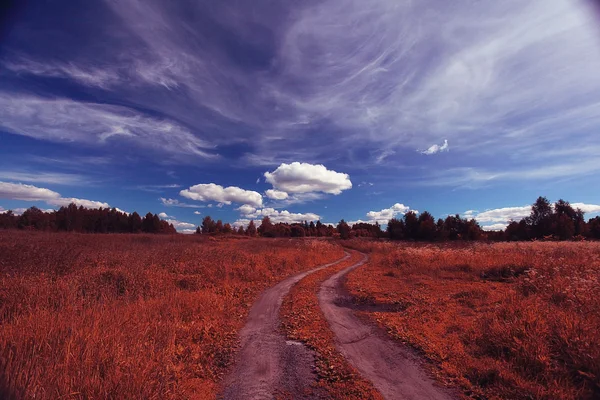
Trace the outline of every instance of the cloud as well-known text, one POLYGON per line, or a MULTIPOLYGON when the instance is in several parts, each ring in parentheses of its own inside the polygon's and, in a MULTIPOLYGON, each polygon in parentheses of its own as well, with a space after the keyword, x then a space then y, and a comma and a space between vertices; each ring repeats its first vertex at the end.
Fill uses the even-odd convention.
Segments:
POLYGON ((157 214, 160 218, 173 225, 178 232, 183 233, 194 233, 195 231, 196 225, 191 223, 179 221, 176 219, 168 215, 164 212, 157 214))
POLYGON ((165 221, 173 225, 177 231, 181 231, 187 229, 194 229, 195 231, 196 225, 191 223, 179 221, 174 219, 165 219, 165 221))
POLYGON ((196 210, 195 212, 194 210, 194 214, 197 215, 201 215, 202 213, 201 212, 196 210))
POLYGON ((508 207, 487 210, 483 212, 477 212, 473 210, 469 210, 463 213, 463 217, 470 219, 475 219, 480 223, 506 223, 510 221, 518 221, 525 217, 529 216, 531 212, 531 205, 526 206, 508 207))
MULTIPOLYGON (((373 223, 377 222, 380 224, 387 224, 390 219, 395 218, 400 215, 403 215, 409 211, 411 211, 410 207, 400 203, 397 203, 387 209, 383 209, 379 211, 371 211, 366 214, 367 221, 358 221, 361 222, 373 223)), ((411 210, 413 211, 417 212, 419 211, 411 210)))
POLYGON ((288 198, 289 197, 288 193, 287 193, 283 191, 272 189, 268 189, 265 193, 268 198, 276 200, 284 200, 288 198))
POLYGON ((56 173, 48 172, 28 172, 22 171, 2 170, 0 173, 0 179, 5 179, 13 181, 40 183, 63 185, 80 185, 90 182, 81 175, 75 174, 56 173))
POLYGON ((144 115, 132 109, 121 106, 104 104, 79 102, 69 99, 49 98, 13 93, 0 93, 0 126, 9 132, 39 139, 57 142, 77 142, 95 145, 105 145, 114 141, 121 141, 134 143, 141 147, 176 154, 182 154, 210 158, 216 156, 212 151, 214 146, 192 134, 189 129, 175 122, 144 115))
POLYGON ((179 195, 194 200, 207 202, 210 201, 214 201, 228 205, 234 202, 236 203, 247 204, 258 207, 262 206, 262 196, 258 192, 246 190, 232 186, 223 188, 225 187, 212 183, 207 184, 199 184, 192 186, 188 189, 181 190, 179 195))
POLYGON ((165 184, 163 185, 140 185, 136 187, 136 189, 149 192, 163 192, 165 188, 166 189, 170 189, 179 188, 182 186, 178 184, 165 184))
POLYGON ((236 209, 236 210, 240 211, 243 215, 249 215, 255 213, 257 209, 251 205, 245 204, 236 209))
POLYGON ((571 203, 571 207, 575 209, 579 208, 580 209, 584 212, 588 214, 595 214, 600 213, 600 205, 589 204, 581 203, 571 203))
POLYGON ((67 206, 73 203, 78 206, 82 206, 86 208, 110 208, 109 204, 105 202, 96 201, 83 199, 73 198, 60 198, 56 199, 46 200, 46 203, 56 206, 67 206))
POLYGON ((273 208, 256 209, 252 211, 248 208, 244 208, 240 207, 244 218, 239 219, 235 222, 236 226, 242 225, 247 226, 250 220, 259 220, 267 216, 270 218, 272 223, 300 223, 306 221, 315 221, 320 220, 321 217, 317 214, 313 213, 293 213, 286 210, 282 210, 280 211, 273 208))
POLYGON ((203 205, 199 205, 184 203, 176 199, 165 198, 161 197, 159 199, 164 206, 171 207, 193 208, 200 208, 204 207, 203 205))
POLYGON ((306 163, 294 162, 290 164, 283 163, 276 169, 272 172, 265 172, 264 175, 268 183, 272 184, 275 189, 283 192, 296 194, 301 193, 320 192, 337 195, 343 191, 352 188, 352 184, 347 174, 329 170, 323 165, 315 165, 306 163))
POLYGON ((498 224, 486 225, 482 226, 482 229, 486 231, 500 231, 505 230, 508 224, 504 223, 496 223, 498 224))
POLYGON ((61 198, 60 194, 51 190, 30 185, 18 183, 14 183, 0 182, 0 198, 29 201, 41 201, 56 200, 61 198))
POLYGON ((73 198, 63 198, 60 194, 49 189, 36 187, 36 186, 18 183, 0 182, 0 198, 28 201, 43 201, 50 205, 59 206, 67 206, 72 203, 74 203, 79 206, 83 206, 87 208, 109 208, 108 203, 83 199, 73 198))
POLYGON ((440 145, 435 144, 431 146, 426 150, 425 151, 421 151, 422 154, 428 155, 432 155, 441 152, 448 151, 449 149, 448 140, 444 140, 444 144, 440 145))

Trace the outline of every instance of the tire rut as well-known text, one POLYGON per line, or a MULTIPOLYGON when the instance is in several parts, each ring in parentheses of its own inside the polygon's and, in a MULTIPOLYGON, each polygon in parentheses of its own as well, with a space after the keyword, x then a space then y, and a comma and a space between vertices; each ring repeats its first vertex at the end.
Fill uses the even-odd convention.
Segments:
POLYGON ((442 387, 435 383, 420 366, 418 357, 409 349, 394 341, 377 327, 361 320, 354 314, 353 307, 346 307, 350 300, 348 295, 344 288, 344 283, 346 274, 361 266, 368 260, 368 256, 363 253, 363 260, 333 275, 322 284, 318 295, 320 308, 336 338, 336 348, 360 373, 364 378, 370 380, 378 391, 387 399, 428 399, 442 400, 455 398, 448 389, 442 387))
POLYGON ((220 397, 227 400, 272 399, 280 392, 295 399, 308 398, 307 390, 317 378, 313 370, 314 360, 314 354, 301 343, 289 341, 279 330, 279 310, 283 300, 292 287, 299 281, 310 274, 345 261, 351 256, 345 251, 345 256, 336 261, 293 276, 264 291, 251 308, 246 324, 240 333, 240 339, 241 345, 232 371, 225 381, 225 388, 220 397))

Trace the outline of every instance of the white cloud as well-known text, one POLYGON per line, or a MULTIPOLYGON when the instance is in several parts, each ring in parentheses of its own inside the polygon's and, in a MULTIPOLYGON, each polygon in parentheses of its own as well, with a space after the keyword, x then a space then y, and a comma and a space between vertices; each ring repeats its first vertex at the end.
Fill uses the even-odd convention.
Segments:
POLYGON ((165 198, 161 197, 159 199, 164 206, 171 207, 193 208, 202 208, 205 206, 183 203, 176 199, 165 198))
POLYGON ((11 199, 29 201, 41 201, 56 200, 61 198, 60 194, 51 190, 30 185, 18 183, 14 183, 0 182, 0 198, 4 198, 11 199))
POLYGON ((195 212, 194 210, 194 214, 197 215, 201 215, 202 213, 201 212, 196 210, 195 212))
POLYGON ((487 210, 483 212, 477 212, 473 210, 469 210, 462 214, 464 217, 470 219, 475 219, 480 223, 506 223, 512 221, 518 221, 525 217, 529 216, 531 212, 531 206, 520 206, 518 207, 507 207, 487 210))
POLYGON ((0 179, 5 179, 13 181, 25 182, 42 183, 61 185, 79 185, 84 184, 88 181, 83 176, 76 174, 55 173, 47 172, 32 172, 18 171, 4 170, 0 172, 0 179))
POLYGON ((133 142, 142 147, 148 147, 169 153, 194 155, 206 158, 215 157, 209 152, 214 146, 198 138, 186 128, 174 122, 147 116, 127 107, 104 104, 78 102, 68 99, 48 98, 22 95, 15 93, 0 93, 0 125, 9 132, 39 139, 60 142, 78 142, 96 145, 103 145, 110 141, 121 140, 133 142))
POLYGON ((343 191, 352 188, 352 184, 347 174, 329 170, 323 165, 318 165, 296 162, 290 164, 282 163, 277 169, 272 172, 265 172, 264 175, 268 183, 272 184, 275 189, 281 191, 288 193, 301 193, 320 192, 337 195, 343 191))
MULTIPOLYGON (((367 222, 373 223, 378 222, 381 224, 387 224, 389 220, 398 216, 403 215, 409 211, 410 211, 410 207, 399 203, 397 203, 387 209, 385 209, 378 211, 371 211, 366 214, 368 220, 367 222)), ((416 212, 418 211, 412 210, 416 212)))
POLYGON ((262 206, 262 197, 260 193, 253 191, 245 190, 238 187, 231 186, 225 188, 219 185, 212 183, 207 184, 200 184, 192 186, 188 189, 180 190, 180 195, 193 200, 208 202, 209 201, 214 201, 228 205, 232 203, 232 202, 251 205, 257 207, 262 206))
POLYGON ((276 200, 284 200, 288 198, 289 197, 288 193, 287 193, 283 191, 272 189, 268 189, 265 193, 268 198, 276 200))
POLYGON ((165 219, 165 221, 171 224, 175 227, 177 231, 181 231, 187 229, 194 229, 195 231, 196 225, 191 223, 179 221, 175 219, 165 219))
POLYGON ((162 219, 165 219, 170 217, 164 212, 162 212, 157 215, 162 219))
MULTIPOLYGON (((306 221, 315 221, 320 220, 320 216, 314 213, 293 213, 286 210, 279 211, 273 208, 266 208, 262 209, 257 209, 250 213, 243 214, 244 218, 236 220, 236 226, 242 225, 246 226, 250 219, 255 220, 260 220, 267 215, 273 223, 300 223, 306 221)), ((244 211, 250 211, 249 208, 244 211)))
POLYGON ((180 233, 185 234, 195 234, 196 230, 194 229, 182 229, 177 231, 180 233))
POLYGON ((249 215, 255 213, 257 209, 251 205, 245 204, 236 209, 236 210, 240 211, 243 215, 249 215))
POLYGON ((448 140, 444 140, 444 142, 441 146, 436 144, 435 144, 431 146, 426 150, 425 151, 421 151, 422 154, 428 155, 432 155, 441 152, 448 151, 449 149, 448 140))
POLYGON ((581 203, 571 203, 571 207, 575 209, 579 208, 580 209, 584 212, 588 214, 595 214, 600 213, 600 205, 589 204, 581 203))
POLYGON ((66 206, 72 203, 89 208, 107 208, 109 207, 108 203, 83 199, 73 198, 63 198, 60 194, 49 189, 36 187, 36 186, 17 183, 0 182, 0 198, 28 201, 43 201, 50 205, 59 206, 66 206))
POLYGON ((486 225, 481 227, 483 230, 488 231, 500 231, 506 229, 506 228, 508 224, 504 223, 496 223, 498 224, 486 225))
POLYGON ((96 201, 83 199, 73 198, 60 198, 56 199, 46 200, 46 203, 56 206, 67 206, 72 203, 76 204, 77 206, 81 206, 92 209, 95 208, 110 208, 109 204, 105 202, 96 201))

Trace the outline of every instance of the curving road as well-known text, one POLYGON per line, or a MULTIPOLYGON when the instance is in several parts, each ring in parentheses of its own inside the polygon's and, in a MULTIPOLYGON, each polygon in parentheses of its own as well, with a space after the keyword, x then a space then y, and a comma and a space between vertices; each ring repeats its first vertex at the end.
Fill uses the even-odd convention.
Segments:
POLYGON ((283 300, 293 285, 308 275, 315 272, 339 263, 350 257, 349 253, 345 253, 344 257, 336 261, 290 277, 264 292, 251 308, 246 324, 240 333, 241 347, 233 371, 225 380, 225 389, 221 398, 246 400, 257 399, 273 399, 278 392, 295 399, 308 397, 306 391, 316 379, 313 371, 314 355, 301 343, 288 341, 279 331, 279 310, 283 300))
POLYGON ((376 327, 371 324, 361 321, 353 312, 350 299, 344 288, 344 279, 346 274, 362 265, 369 259, 364 253, 363 260, 333 275, 323 283, 319 292, 319 303, 322 311, 336 337, 336 346, 338 350, 360 373, 364 378, 370 380, 382 395, 387 399, 452 399, 453 397, 448 390, 437 385, 421 368, 418 363, 418 358, 398 343, 389 338, 376 327))

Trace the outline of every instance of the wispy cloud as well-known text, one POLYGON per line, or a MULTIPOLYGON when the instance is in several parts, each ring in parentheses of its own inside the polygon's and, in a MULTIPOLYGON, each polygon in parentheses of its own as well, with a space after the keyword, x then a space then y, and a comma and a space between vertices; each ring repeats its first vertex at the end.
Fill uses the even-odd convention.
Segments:
POLYGON ((81 175, 49 172, 30 172, 24 171, 2 170, 0 172, 0 179, 23 182, 52 184, 63 185, 80 185, 89 183, 89 179, 81 175))

